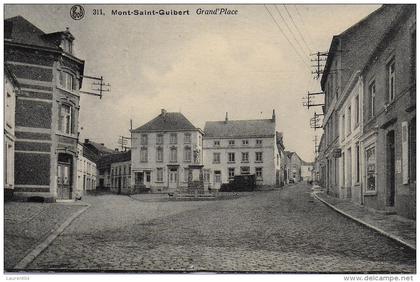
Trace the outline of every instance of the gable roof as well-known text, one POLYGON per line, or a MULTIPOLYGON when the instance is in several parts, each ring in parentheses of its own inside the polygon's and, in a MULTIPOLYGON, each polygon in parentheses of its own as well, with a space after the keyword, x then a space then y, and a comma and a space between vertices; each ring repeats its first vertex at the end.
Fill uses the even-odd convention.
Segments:
POLYGON ((59 49, 57 45, 50 41, 45 39, 45 33, 27 20, 21 16, 18 16, 10 18, 4 20, 4 39, 12 42, 29 45, 35 45, 35 46, 59 49))
POLYGON ((206 122, 204 130, 204 138, 237 138, 260 137, 275 137, 275 122, 271 119, 260 119, 258 120, 240 120, 218 121, 210 121, 206 122))
POLYGON ((162 112, 162 113, 150 121, 143 125, 131 131, 131 132, 136 133, 140 132, 161 131, 177 131, 196 130, 200 130, 194 126, 182 113, 174 112, 162 112))
POLYGON ((112 154, 105 155, 100 158, 97 162, 97 168, 100 169, 105 169, 110 168, 111 164, 121 162, 131 161, 131 150, 129 150, 125 152, 119 152, 112 154))

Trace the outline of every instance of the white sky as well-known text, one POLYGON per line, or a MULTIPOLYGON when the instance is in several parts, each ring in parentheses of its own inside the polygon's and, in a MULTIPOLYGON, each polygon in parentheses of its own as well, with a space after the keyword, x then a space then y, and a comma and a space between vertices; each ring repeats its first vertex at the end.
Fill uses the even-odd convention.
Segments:
MULTIPOLYGON (((118 135, 129 136, 129 119, 133 118, 133 128, 137 127, 153 118, 164 108, 170 111, 180 111, 195 125, 203 129, 206 120, 223 120, 227 111, 230 119, 270 118, 274 108, 277 115, 277 130, 283 132, 286 150, 296 151, 305 161, 312 161, 314 156, 314 130, 309 128, 309 120, 315 109, 307 110, 302 105, 302 97, 309 91, 319 91, 319 81, 313 80, 308 65, 310 65, 309 51, 293 25, 283 5, 276 5, 304 49, 305 65, 281 33, 263 5, 231 5, 223 4, 214 6, 198 5, 135 5, 131 6, 113 5, 85 5, 86 17, 78 22, 69 17, 70 5, 5 5, 5 18, 21 15, 47 33, 69 28, 75 38, 75 55, 86 61, 85 75, 103 76, 112 86, 112 91, 100 100, 96 97, 83 95, 80 102, 81 108, 80 116, 81 140, 87 138, 102 143, 111 148, 117 147, 118 135), (130 9, 155 9, 190 10, 190 16, 111 16, 111 9, 125 10, 130 9), (209 9, 217 7, 226 7, 239 10, 237 16, 198 16, 195 12, 197 8, 209 9), (94 8, 101 8, 106 16, 91 16, 94 8)), ((379 7, 379 5, 325 5, 287 5, 287 9, 307 42, 311 52, 328 50, 332 36, 340 33, 379 7)), ((267 6, 292 43, 299 48, 274 6, 267 6)), ((85 81, 83 89, 90 90, 89 81, 85 81)), ((320 137, 321 131, 317 129, 316 134, 320 137)))

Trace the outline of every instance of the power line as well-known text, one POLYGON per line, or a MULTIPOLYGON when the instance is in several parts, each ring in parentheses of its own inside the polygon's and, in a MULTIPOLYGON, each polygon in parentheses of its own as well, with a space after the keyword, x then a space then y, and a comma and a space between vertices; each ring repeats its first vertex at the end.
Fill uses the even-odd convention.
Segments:
POLYGON ((307 34, 307 36, 311 44, 311 46, 314 46, 312 38, 310 35, 310 32, 308 35, 306 28, 307 28, 306 24, 303 19, 303 18, 300 13, 298 7, 297 9, 297 5, 293 5, 298 16, 304 27, 305 34, 307 34))
POLYGON ((277 11, 281 18, 285 24, 285 25, 289 31, 299 47, 303 54, 305 54, 305 52, 302 46, 295 36, 294 32, 293 32, 289 26, 289 25, 280 12, 280 11, 276 5, 273 5, 277 11))
POLYGON ((270 11, 264 3, 264 6, 266 10, 284 37, 288 42, 302 62, 305 66, 310 68, 310 67, 305 61, 300 54, 296 49, 295 47, 291 42, 284 32, 281 27, 276 20, 270 11))
POLYGON ((283 6, 286 11, 288 15, 291 20, 291 21, 295 28, 298 32, 306 47, 309 52, 310 53, 311 53, 311 49, 310 49, 308 44, 302 34, 300 30, 296 24, 294 20, 292 15, 289 12, 286 6, 286 5, 283 4, 283 6))

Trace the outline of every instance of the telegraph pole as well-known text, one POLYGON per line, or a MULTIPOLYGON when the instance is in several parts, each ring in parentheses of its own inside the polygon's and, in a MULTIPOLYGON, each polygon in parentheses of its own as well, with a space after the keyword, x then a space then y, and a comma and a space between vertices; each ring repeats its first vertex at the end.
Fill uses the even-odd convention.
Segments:
POLYGON ((314 64, 310 66, 316 69, 311 73, 315 75, 314 78, 315 79, 319 79, 323 72, 325 65, 324 61, 325 63, 326 61, 328 56, 328 52, 319 52, 310 54, 312 56, 316 56, 316 58, 315 59, 311 59, 311 62, 316 62, 315 66, 314 64))
POLYGON ((104 81, 103 76, 98 77, 90 76, 81 76, 84 78, 96 81, 100 81, 98 82, 93 82, 92 85, 98 88, 91 89, 91 91, 85 91, 79 90, 79 93, 96 96, 99 96, 101 100, 104 92, 110 92, 110 87, 111 85, 109 83, 105 84, 104 81))

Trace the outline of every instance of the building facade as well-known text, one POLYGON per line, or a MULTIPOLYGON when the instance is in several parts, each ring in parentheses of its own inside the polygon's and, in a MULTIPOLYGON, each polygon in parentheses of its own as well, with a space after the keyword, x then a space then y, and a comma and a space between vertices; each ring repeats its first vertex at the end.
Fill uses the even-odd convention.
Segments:
POLYGON ((271 119, 249 120, 228 120, 227 114, 224 121, 210 121, 206 122, 204 132, 204 140, 203 144, 204 156, 205 181, 211 189, 219 189, 222 183, 227 183, 236 175, 255 174, 257 185, 261 185, 280 186, 281 179, 280 162, 280 156, 277 145, 276 124, 276 119, 274 111, 271 119))
POLYGON ((90 193, 94 192, 96 190, 97 172, 96 164, 91 156, 88 151, 89 149, 85 148, 80 142, 78 145, 77 170, 77 191, 80 196, 90 193))
POLYGON ((171 112, 162 109, 161 114, 147 123, 131 131, 132 135, 132 150, 131 158, 132 162, 131 183, 134 187, 140 187, 151 190, 153 192, 161 192, 165 191, 172 192, 182 189, 186 189, 188 185, 190 166, 203 165, 203 149, 202 151, 203 134, 202 130, 196 127, 181 113, 171 112))
POLYGON ((416 5, 401 5, 402 9, 396 11, 393 23, 386 31, 366 65, 362 70, 364 98, 363 113, 363 135, 361 139, 361 147, 363 195, 362 202, 365 206, 388 211, 410 218, 416 218, 416 77, 416 5))
POLYGON ((333 37, 328 53, 327 59, 321 80, 321 88, 325 95, 324 120, 323 125, 325 137, 325 148, 322 154, 326 165, 325 186, 327 193, 333 196, 339 197, 341 189, 340 182, 340 165, 342 153, 340 148, 339 135, 340 135, 339 128, 340 117, 337 108, 337 102, 343 95, 344 89, 354 72, 363 68, 386 31, 391 25, 399 11, 402 9, 403 5, 384 5, 359 22, 349 28, 340 34, 333 37))
POLYGON ((118 194, 132 194, 133 192, 131 180, 131 150, 126 152, 122 152, 118 154, 113 154, 113 161, 110 166, 111 186, 111 192, 118 194))
POLYGON ((302 161, 301 166, 301 175, 302 181, 309 182, 313 180, 314 179, 313 175, 314 167, 313 163, 302 161))
POLYGON ((4 149, 4 197, 8 199, 12 197, 14 189, 14 166, 15 135, 15 114, 16 94, 19 90, 18 85, 16 79, 6 66, 4 69, 5 72, 4 81, 4 149))
POLYGON ((349 199, 356 203, 361 204, 362 191, 361 188, 361 180, 360 139, 363 128, 363 112, 362 108, 363 94, 363 82, 360 75, 360 71, 356 71, 349 81, 345 88, 342 96, 338 99, 337 106, 337 111, 339 118, 339 147, 341 151, 341 155, 339 167, 339 197, 343 199, 349 199))
POLYGON ((50 200, 60 199, 65 200, 74 198, 77 184, 77 137, 79 106, 79 91, 82 81, 84 65, 84 61, 74 56, 72 46, 74 37, 68 30, 52 33, 45 33, 22 17, 18 16, 4 20, 4 55, 5 63, 18 82, 21 88, 16 97, 15 126, 15 177, 14 196, 23 198, 40 197, 50 200))

